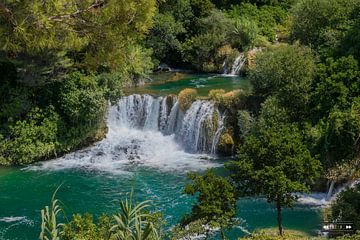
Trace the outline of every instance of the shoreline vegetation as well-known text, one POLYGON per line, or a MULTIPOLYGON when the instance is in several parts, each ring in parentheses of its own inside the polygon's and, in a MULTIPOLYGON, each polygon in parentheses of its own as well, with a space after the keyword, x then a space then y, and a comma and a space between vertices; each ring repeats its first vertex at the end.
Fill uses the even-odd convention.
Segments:
MULTIPOLYGON (((199 234, 210 235, 210 229, 219 229, 221 239, 226 239, 226 230, 236 227, 236 202, 239 198, 251 196, 265 196, 268 202, 273 204, 277 212, 277 234, 272 229, 255 233, 244 239, 306 239, 301 233, 283 230, 282 209, 294 207, 300 193, 306 193, 315 188, 323 189, 353 183, 360 175, 360 0, 171 0, 165 1, 147 0, 127 1, 109 0, 70 2, 59 0, 47 2, 36 0, 16 1, 6 0, 0 3, 0 166, 20 166, 50 159, 89 145, 103 138, 107 133, 106 116, 109 102, 115 104, 123 95, 127 87, 140 85, 162 62, 172 67, 213 74, 233 72, 231 65, 246 58, 247 63, 242 73, 251 84, 250 91, 237 90, 211 89, 206 97, 199 97, 196 89, 186 88, 176 94, 181 111, 187 111, 196 99, 213 101, 220 112, 227 112, 225 128, 219 139, 219 153, 236 156, 224 164, 229 176, 218 176, 211 169, 202 174, 190 173, 184 192, 197 198, 192 209, 176 227, 179 233, 193 234, 189 229, 199 234)), ((105 219, 96 226, 91 216, 76 216, 64 226, 69 235, 65 238, 60 233, 60 226, 53 218, 60 212, 54 197, 51 206, 43 211, 42 240, 48 234, 52 239, 163 239, 160 218, 145 211, 147 204, 131 205, 132 199, 123 201, 121 207, 122 212, 130 211, 132 206, 138 209, 131 224, 124 214, 105 219), (102 234, 109 231, 113 234, 105 238, 102 234), (83 230, 90 228, 90 235, 83 230)), ((338 194, 323 217, 330 221, 342 220, 354 222, 354 227, 360 231, 360 184, 354 184, 338 194)), ((168 82, 180 81, 185 76, 180 73, 174 75, 168 82)), ((359 234, 338 239, 357 239, 359 234)), ((213 115, 212 120, 218 120, 219 116, 213 115)))

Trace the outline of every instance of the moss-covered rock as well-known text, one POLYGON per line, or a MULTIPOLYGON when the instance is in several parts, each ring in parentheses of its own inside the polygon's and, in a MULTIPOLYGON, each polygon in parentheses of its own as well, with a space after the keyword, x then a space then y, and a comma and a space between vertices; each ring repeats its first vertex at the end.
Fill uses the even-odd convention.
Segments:
POLYGON ((218 148, 218 152, 222 153, 223 154, 230 155, 232 154, 235 143, 231 134, 229 132, 231 131, 224 131, 226 132, 222 134, 219 140, 218 148))
POLYGON ((178 94, 178 96, 179 106, 181 110, 185 112, 188 108, 189 109, 194 100, 196 99, 197 93, 196 89, 187 88, 183 90, 178 94))

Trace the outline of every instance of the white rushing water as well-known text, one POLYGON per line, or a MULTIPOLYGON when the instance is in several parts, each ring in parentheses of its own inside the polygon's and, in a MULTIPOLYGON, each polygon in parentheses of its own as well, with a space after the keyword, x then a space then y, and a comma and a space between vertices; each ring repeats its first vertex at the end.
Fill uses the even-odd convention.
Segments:
POLYGON ((341 185, 336 188, 335 187, 335 182, 333 181, 330 182, 327 193, 316 193, 304 194, 300 195, 299 202, 300 203, 308 205, 321 206, 327 206, 333 202, 337 197, 340 193, 348 188, 352 188, 356 186, 356 185, 360 183, 360 179, 357 180, 348 182, 348 183, 341 185))
POLYGON ((237 76, 240 72, 241 70, 244 66, 246 62, 246 58, 244 53, 241 53, 234 61, 232 65, 230 72, 227 67, 227 63, 225 61, 223 64, 224 72, 223 70, 223 75, 228 76, 237 76))
POLYGON ((108 133, 105 139, 91 147, 68 154, 60 158, 31 166, 27 169, 36 170, 47 170, 52 169, 56 170, 78 168, 116 173, 128 173, 133 166, 143 166, 168 171, 177 171, 200 170, 219 165, 210 159, 214 158, 209 153, 215 152, 217 143, 223 129, 223 119, 213 102, 205 101, 195 101, 186 112, 181 111, 176 97, 171 96, 165 97, 153 97, 149 95, 141 95, 135 94, 123 98, 115 105, 110 107, 107 121, 108 127, 108 133))

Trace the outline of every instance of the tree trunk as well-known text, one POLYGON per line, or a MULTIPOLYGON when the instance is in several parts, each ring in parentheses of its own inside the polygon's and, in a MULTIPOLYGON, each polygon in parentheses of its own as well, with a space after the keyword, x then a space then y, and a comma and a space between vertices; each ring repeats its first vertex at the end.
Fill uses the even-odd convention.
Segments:
POLYGON ((221 226, 221 239, 224 240, 226 239, 224 231, 224 230, 221 226))
POLYGON ((281 203, 279 197, 276 202, 277 214, 277 218, 279 233, 282 237, 283 234, 282 221, 282 215, 281 211, 282 211, 281 207, 281 203))

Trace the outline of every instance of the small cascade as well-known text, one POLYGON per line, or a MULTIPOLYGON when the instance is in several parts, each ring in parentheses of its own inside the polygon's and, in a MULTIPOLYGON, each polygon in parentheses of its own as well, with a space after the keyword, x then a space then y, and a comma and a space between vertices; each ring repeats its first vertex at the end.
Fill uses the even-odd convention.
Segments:
POLYGON ((330 185, 328 189, 327 196, 326 194, 326 199, 327 201, 330 200, 333 194, 335 185, 335 181, 331 181, 330 184, 330 185))
POLYGON ((165 97, 153 97, 149 95, 141 95, 135 94, 122 98, 117 105, 117 117, 119 125, 136 129, 150 131, 158 131, 165 135, 175 135, 176 140, 187 152, 194 153, 215 153, 217 144, 220 136, 223 130, 223 119, 212 101, 195 101, 186 112, 181 111, 176 97, 169 96, 165 97))
POLYGON ((246 61, 246 58, 244 53, 241 53, 235 60, 232 66, 231 70, 230 75, 238 75, 240 71, 243 67, 246 61))
POLYGON ((225 60, 223 63, 222 68, 223 66, 223 75, 227 75, 228 73, 227 61, 225 60))
POLYGON ((336 183, 335 181, 331 181, 329 185, 327 193, 317 193, 305 194, 301 194, 299 199, 299 203, 310 205, 321 206, 326 206, 332 203, 337 197, 340 193, 348 188, 352 188, 356 186, 358 184, 360 184, 360 179, 357 180, 348 182, 348 183, 342 185, 337 188, 335 188, 336 183))
POLYGON ((214 118, 214 112, 215 110, 213 102, 205 101, 195 101, 190 108, 186 113, 184 117, 182 127, 178 139, 182 141, 183 145, 187 151, 192 152, 211 152, 212 142, 216 131, 213 116, 214 118))
MULTIPOLYGON (((226 115, 224 114, 219 120, 218 130, 215 133, 212 144, 211 153, 214 154, 217 152, 217 147, 220 140, 220 138, 223 133, 225 129, 225 125, 224 124, 226 115)), ((218 111, 218 116, 220 116, 220 115, 218 111)))

